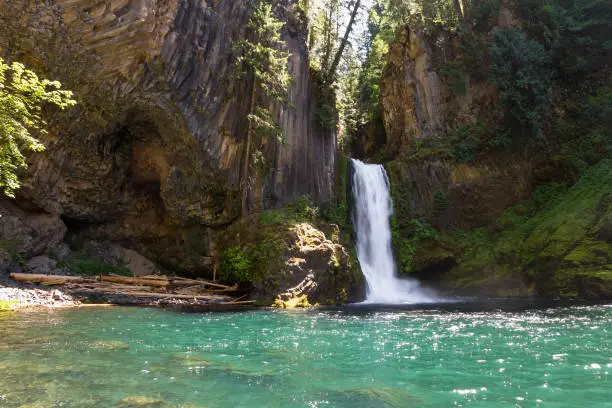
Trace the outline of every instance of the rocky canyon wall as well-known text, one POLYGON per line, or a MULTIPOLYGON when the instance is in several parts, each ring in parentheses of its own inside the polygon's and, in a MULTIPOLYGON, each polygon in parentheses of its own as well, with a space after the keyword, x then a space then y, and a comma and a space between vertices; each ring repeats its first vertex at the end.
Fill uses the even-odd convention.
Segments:
MULTIPOLYGON (((392 186, 395 209, 394 220, 394 247, 399 270, 454 292, 500 296, 550 295, 608 299, 612 294, 610 267, 612 249, 607 234, 612 209, 609 182, 612 172, 609 160, 611 135, 601 127, 609 115, 602 106, 609 106, 609 64, 604 57, 589 76, 565 82, 563 77, 551 83, 545 123, 540 134, 527 136, 510 125, 492 74, 491 46, 496 32, 511 27, 529 39, 529 32, 519 30, 527 23, 520 2, 501 1, 489 16, 457 29, 400 27, 389 51, 380 82, 380 110, 385 134, 376 134, 368 127, 360 133, 356 149, 371 161, 385 163, 392 186), (581 117, 584 112, 604 112, 590 121, 581 117)), ((526 52, 513 50, 523 58, 526 52)))
MULTIPOLYGON (((240 217, 240 172, 248 126, 247 116, 251 83, 246 79, 239 79, 232 43, 248 36, 249 1, 131 0, 0 0, 0 55, 8 61, 21 61, 42 76, 60 80, 65 88, 73 90, 79 106, 63 113, 48 109, 49 134, 43 138, 47 151, 29 156, 29 169, 23 175, 23 184, 16 201, 1 203, 2 222, 27 223, 31 217, 50 217, 67 227, 69 237, 77 235, 134 248, 169 269, 197 273, 209 272, 215 250, 213 242, 215 231, 240 217)), ((308 194, 315 201, 329 200, 334 179, 336 134, 318 129, 314 116, 313 85, 310 77, 304 27, 296 5, 289 1, 277 6, 275 13, 286 22, 282 35, 291 54, 289 70, 294 79, 290 92, 291 109, 273 109, 288 141, 283 145, 262 140, 262 150, 267 168, 266 174, 253 182, 253 208, 271 208, 308 194)), ((32 226, 18 244, 20 248, 39 232, 32 226)), ((27 257, 49 252, 50 248, 35 246, 26 252, 27 257)))

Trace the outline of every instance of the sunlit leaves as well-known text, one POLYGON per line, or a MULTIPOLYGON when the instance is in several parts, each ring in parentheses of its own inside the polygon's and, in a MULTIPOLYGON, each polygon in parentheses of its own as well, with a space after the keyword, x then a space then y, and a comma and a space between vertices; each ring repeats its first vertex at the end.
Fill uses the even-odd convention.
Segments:
POLYGON ((9 65, 0 57, 0 190, 9 197, 14 197, 14 193, 20 186, 17 171, 27 167, 22 150, 35 151, 42 151, 46 147, 31 133, 46 134, 46 124, 42 118, 42 104, 49 103, 62 109, 76 105, 76 101, 72 99, 72 92, 61 89, 61 85, 58 81, 42 80, 33 72, 26 69, 24 65, 16 62, 9 65))

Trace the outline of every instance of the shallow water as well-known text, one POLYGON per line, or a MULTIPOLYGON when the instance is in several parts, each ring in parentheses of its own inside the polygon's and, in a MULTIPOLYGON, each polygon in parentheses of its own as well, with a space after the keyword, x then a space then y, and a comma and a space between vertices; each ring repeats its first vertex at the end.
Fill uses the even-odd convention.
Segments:
POLYGON ((550 305, 484 304, 471 303, 408 308, 355 307, 304 312, 283 312, 264 310, 235 313, 182 313, 155 309, 111 308, 25 312, 0 314, 0 407, 369 407, 442 407, 459 406, 482 407, 612 407, 612 347, 612 305, 555 307, 550 305), (149 405, 136 405, 139 396, 149 405))

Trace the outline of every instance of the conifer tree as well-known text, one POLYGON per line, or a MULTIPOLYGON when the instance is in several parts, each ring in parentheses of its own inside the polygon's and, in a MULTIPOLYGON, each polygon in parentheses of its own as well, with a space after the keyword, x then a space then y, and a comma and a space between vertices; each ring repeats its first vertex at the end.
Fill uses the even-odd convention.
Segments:
POLYGON ((272 117, 267 107, 258 105, 257 94, 261 91, 272 100, 285 106, 289 106, 289 98, 288 93, 292 80, 288 70, 288 60, 290 53, 284 50, 285 45, 280 32, 285 23, 275 17, 272 5, 264 0, 260 0, 255 3, 248 25, 251 38, 235 42, 234 47, 238 54, 237 61, 246 70, 241 73, 251 78, 251 93, 248 116, 249 124, 242 167, 241 181, 242 195, 242 213, 244 217, 248 212, 247 198, 248 198, 253 136, 270 137, 280 143, 285 143, 285 138, 280 126, 272 117))

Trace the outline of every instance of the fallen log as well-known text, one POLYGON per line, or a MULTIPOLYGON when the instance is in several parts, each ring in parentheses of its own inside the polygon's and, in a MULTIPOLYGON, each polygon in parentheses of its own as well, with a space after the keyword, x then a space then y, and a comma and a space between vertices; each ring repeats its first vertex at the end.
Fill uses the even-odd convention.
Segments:
POLYGON ((170 298, 183 299, 206 300, 224 300, 229 298, 226 296, 204 295, 186 295, 165 293, 145 292, 120 292, 119 294, 127 296, 142 297, 157 297, 170 298))
MULTIPOLYGON (((229 302, 227 303, 239 303, 239 301, 249 295, 247 294, 245 294, 241 296, 237 298, 236 298, 229 302)), ((253 301, 248 301, 251 302, 255 302, 253 301)))
POLYGON ((234 298, 220 293, 236 291, 238 285, 230 286, 186 278, 175 278, 171 280, 144 278, 136 278, 117 276, 101 276, 91 277, 35 274, 21 273, 11 273, 10 277, 18 282, 39 283, 45 285, 65 285, 73 290, 80 289, 86 292, 95 292, 136 297, 154 297, 166 299, 208 300, 213 301, 224 301, 218 304, 232 305, 253 303, 253 301, 241 301, 246 295, 234 298), (182 285, 190 285, 180 290, 199 290, 209 294, 188 294, 167 292, 169 284, 178 282, 182 285), (147 286, 153 290, 167 290, 163 292, 155 292, 147 290, 147 286), (204 289, 207 285, 218 289, 204 289))
POLYGON ((29 283, 38 283, 46 285, 59 285, 67 283, 92 283, 96 281, 96 279, 87 277, 77 276, 49 275, 40 274, 18 273, 11 273, 9 276, 13 279, 20 282, 29 283))
POLYGON ((109 282, 142 286, 165 287, 171 283, 167 280, 155 279, 147 279, 127 277, 115 276, 101 276, 98 278, 102 281, 109 282))
POLYGON ((158 280, 116 276, 104 276, 88 277, 76 276, 54 275, 19 273, 11 273, 10 277, 15 280, 21 282, 39 283, 45 285, 57 285, 69 283, 94 283, 98 281, 108 282, 131 285, 140 286, 166 287, 171 283, 167 280, 158 280))
POLYGON ((239 287, 236 285, 231 286, 210 282, 211 281, 198 280, 180 277, 175 277, 171 279, 173 284, 184 284, 182 285, 197 283, 197 284, 210 286, 227 290, 235 290, 239 287))
POLYGON ((257 301, 253 300, 250 300, 246 301, 232 301, 223 303, 215 304, 218 305, 226 305, 230 306, 234 305, 251 304, 255 303, 257 301))
MULTIPOLYGON (((164 275, 145 275, 137 277, 144 279, 161 280, 169 280, 168 276, 164 275)), ((116 276, 118 275, 114 275, 112 276, 116 276)))

